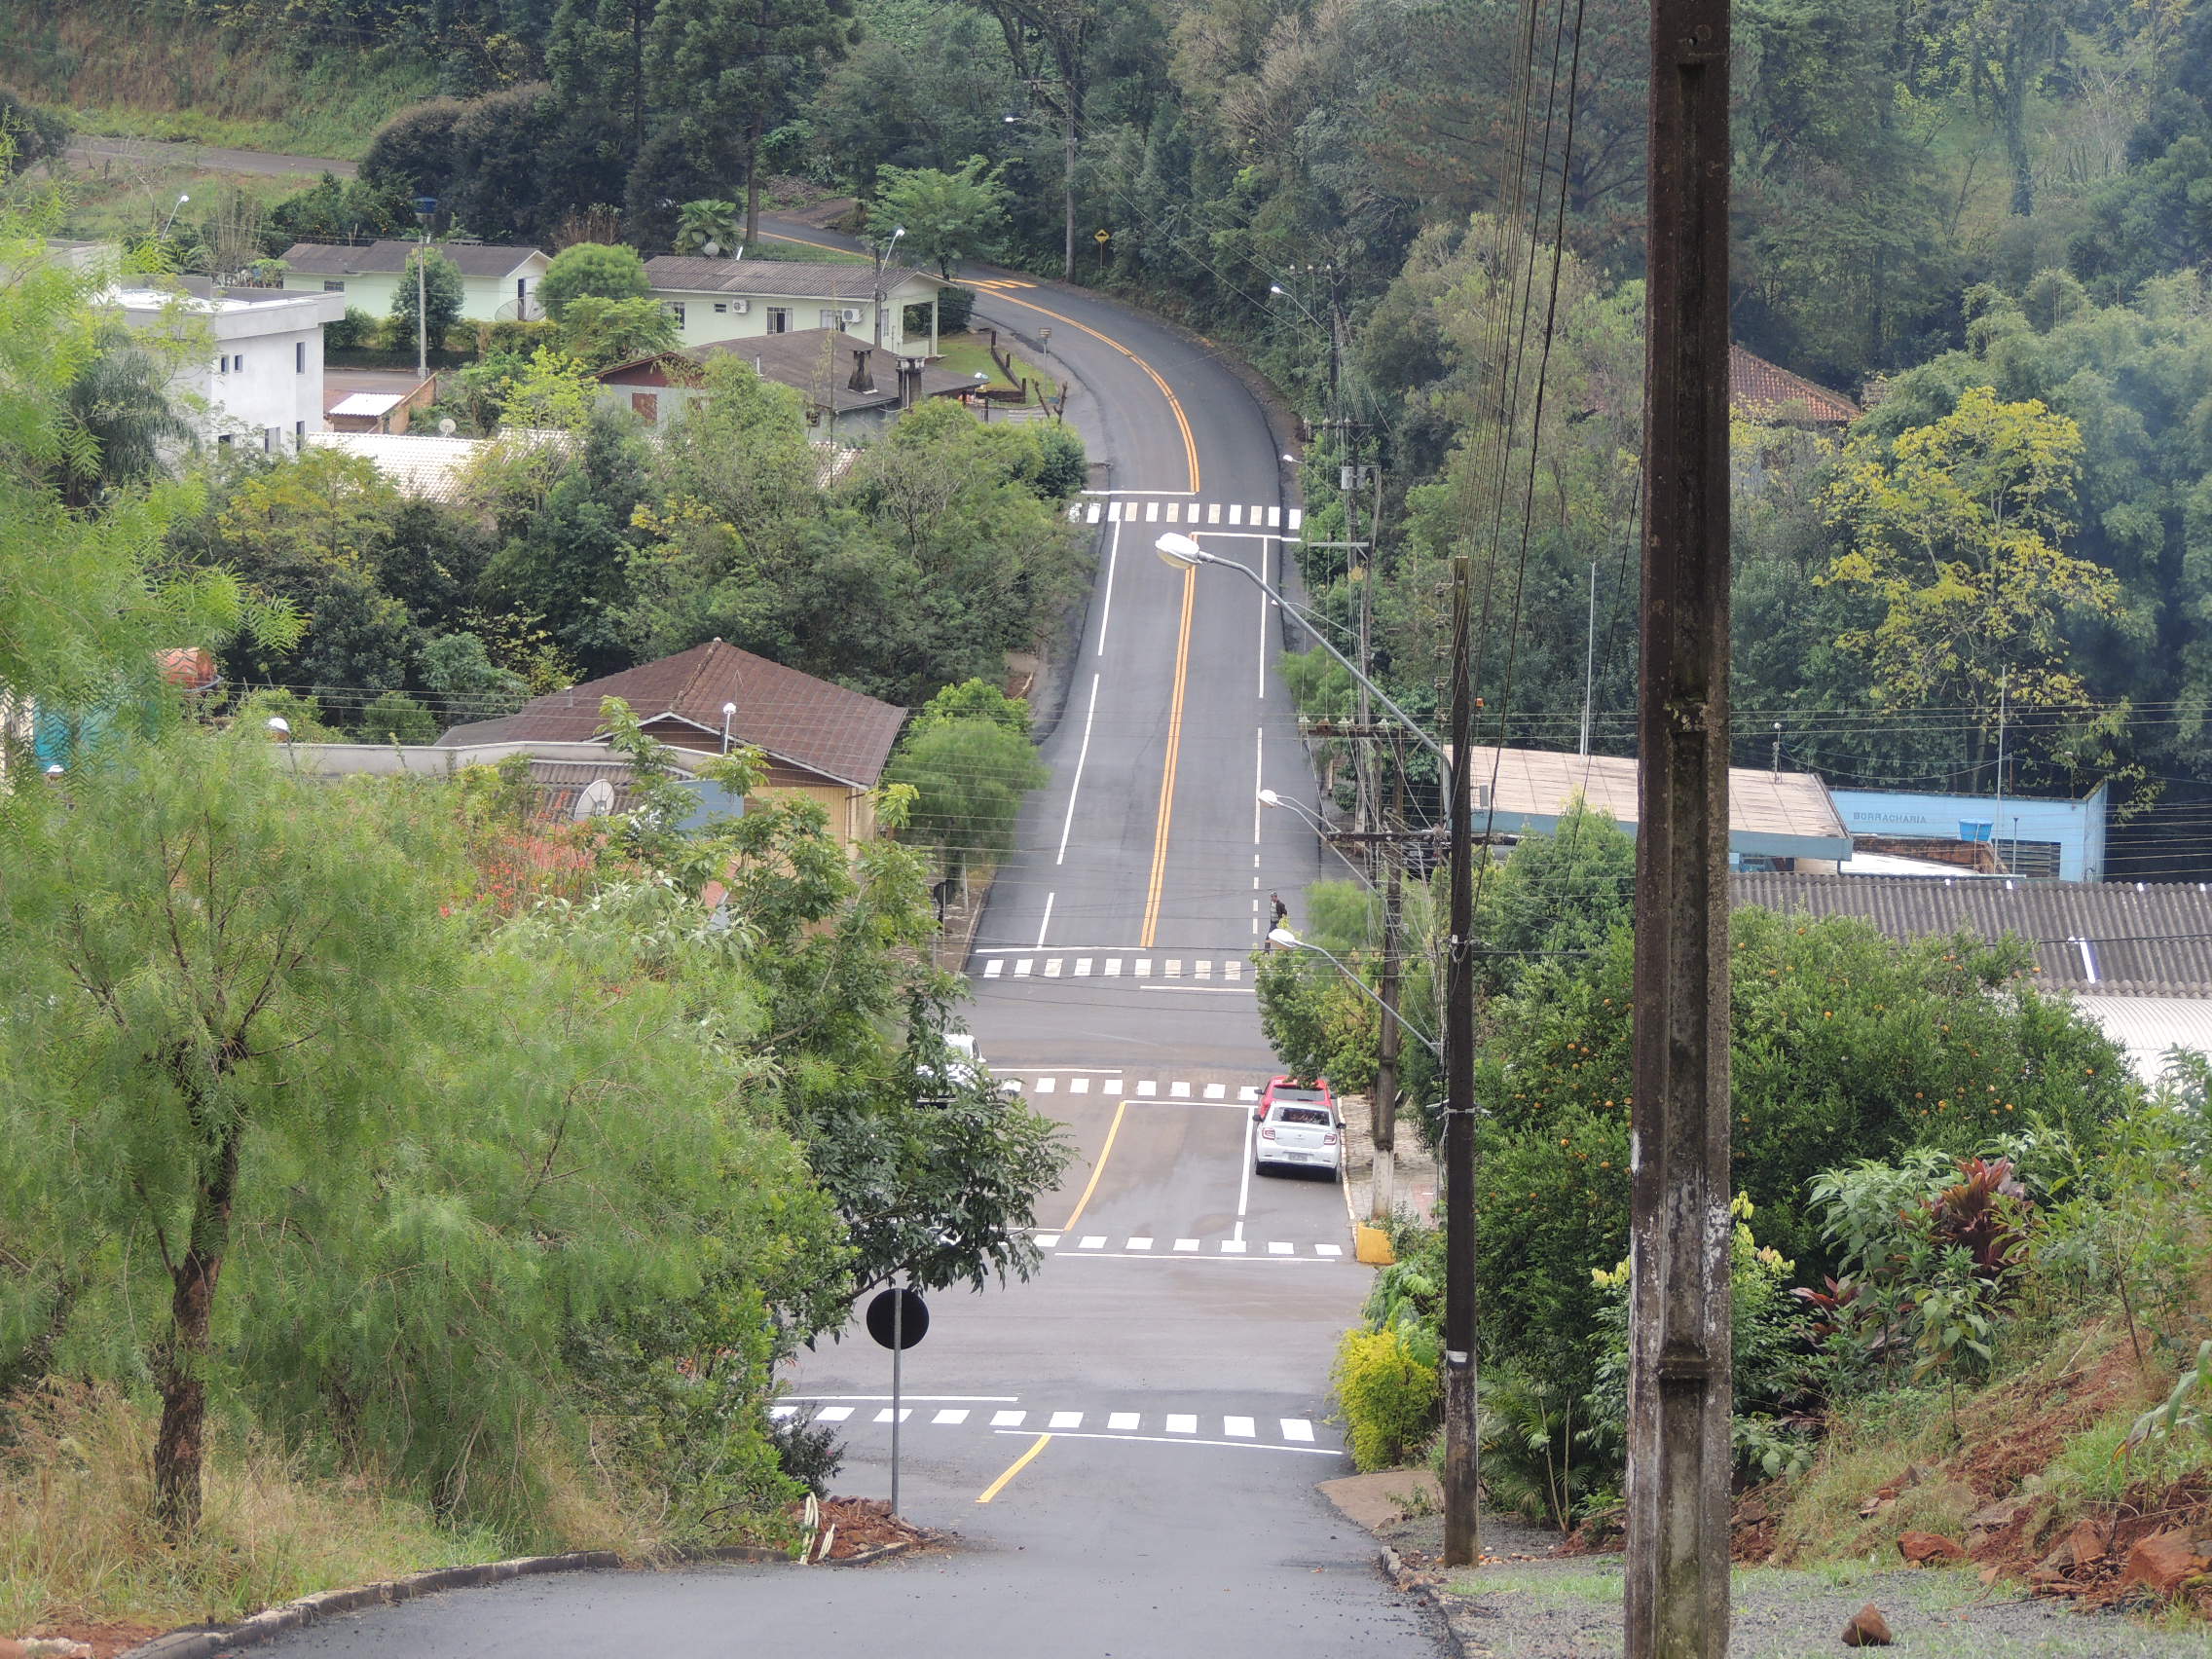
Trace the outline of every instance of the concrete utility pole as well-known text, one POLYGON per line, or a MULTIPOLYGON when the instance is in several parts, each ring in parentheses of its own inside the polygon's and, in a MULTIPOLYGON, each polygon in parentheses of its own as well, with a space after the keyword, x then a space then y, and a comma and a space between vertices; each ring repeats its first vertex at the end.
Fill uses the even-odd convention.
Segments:
POLYGON ((1478 1401, 1474 1353, 1476 1321, 1474 1153, 1471 800, 1470 778, 1474 702, 1471 685, 1470 569, 1467 557, 1454 559, 1454 582, 1448 790, 1450 841, 1450 885, 1444 1046, 1446 1093, 1444 1146, 1447 1241, 1443 1493, 1445 1516, 1444 1563, 1448 1566, 1472 1566, 1479 1552, 1479 1466, 1478 1401))
POLYGON ((1652 0, 1641 640, 1638 727, 1641 764, 1636 900, 1630 1412, 1627 1478, 1626 1652, 1630 1659, 1719 1659, 1728 1652, 1731 1351, 1728 887, 1729 633, 1728 416, 1729 0, 1652 0))
MULTIPOLYGON (((1402 947, 1401 850, 1396 846, 1385 844, 1381 849, 1385 865, 1383 949, 1378 996, 1385 1014, 1379 1033, 1377 1078, 1374 1094, 1372 1128, 1373 1156, 1371 1220, 1379 1227, 1390 1219, 1394 1208, 1394 1161, 1398 1062, 1402 1039, 1397 1016, 1402 947)), ((1401 782, 1395 793, 1402 813, 1402 756, 1398 756, 1401 782)))

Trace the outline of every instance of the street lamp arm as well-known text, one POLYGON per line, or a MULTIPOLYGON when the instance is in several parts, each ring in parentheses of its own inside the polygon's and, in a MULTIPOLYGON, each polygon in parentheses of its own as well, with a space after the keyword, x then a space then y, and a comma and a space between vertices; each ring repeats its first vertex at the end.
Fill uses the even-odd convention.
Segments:
POLYGON ((1328 640, 1317 621, 1289 600, 1250 567, 1195 548, 1190 551, 1177 553, 1173 562, 1212 564, 1235 570, 1254 583, 1265 595, 1309 626, 1318 644, 1361 685, 1373 695, 1421 746, 1434 755, 1449 776, 1451 756, 1419 723, 1328 640))
POLYGON ((1405 1032, 1422 1045, 1442 1064, 1443 1055, 1441 1044, 1419 1029, 1388 1005, 1337 956, 1323 947, 1297 938, 1286 929, 1275 929, 1269 935, 1270 940, 1296 949, 1310 951, 1325 958, 1355 987, 1405 1032))

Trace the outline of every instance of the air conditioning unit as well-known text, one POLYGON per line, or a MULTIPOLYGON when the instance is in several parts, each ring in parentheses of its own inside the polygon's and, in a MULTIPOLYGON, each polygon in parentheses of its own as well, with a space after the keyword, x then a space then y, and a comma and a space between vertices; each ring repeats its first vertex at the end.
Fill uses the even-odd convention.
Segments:
POLYGON ((856 323, 861 319, 862 313, 860 309, 847 307, 842 312, 842 319, 848 323, 856 323))
POLYGON ((738 315, 748 314, 750 308, 750 303, 748 299, 739 298, 729 301, 730 313, 738 315))

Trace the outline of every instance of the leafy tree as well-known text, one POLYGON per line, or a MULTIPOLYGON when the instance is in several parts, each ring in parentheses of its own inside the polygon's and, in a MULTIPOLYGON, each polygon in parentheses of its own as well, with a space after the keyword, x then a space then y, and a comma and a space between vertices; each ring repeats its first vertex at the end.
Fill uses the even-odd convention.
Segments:
POLYGON ((383 691, 361 710, 355 731, 358 741, 415 746, 434 744, 442 728, 436 716, 424 702, 401 691, 383 691))
POLYGON ((67 385, 66 417, 74 438, 90 441, 92 471, 67 473, 62 486, 73 506, 82 506, 101 488, 151 480, 163 469, 165 448, 180 454, 196 443, 196 433, 169 397, 171 365, 141 344, 121 324, 102 328, 92 353, 67 385))
POLYGON ((454 170, 453 134, 466 108, 461 99, 440 96, 394 114, 373 136, 360 165, 360 178, 402 198, 446 196, 454 170))
POLYGON ((642 258, 634 248, 617 244, 580 242, 565 248, 553 258, 536 291, 539 302, 554 322, 563 322, 571 301, 587 296, 612 301, 644 299, 649 296, 650 288, 642 258))
POLYGON ((593 294, 570 299, 559 326, 562 349, 583 366, 594 371, 671 350, 678 343, 678 329, 673 315, 667 308, 652 298, 607 299, 593 294))
POLYGON ((744 241, 757 240, 763 139, 796 111, 808 83, 821 66, 842 55, 851 39, 852 0, 660 0, 646 36, 647 76, 694 164, 712 172, 717 162, 726 161, 746 177, 744 241))
POLYGON ((463 632, 433 637, 423 648, 420 671, 424 684, 434 694, 450 722, 459 723, 497 718, 520 708, 530 695, 530 686, 518 675, 493 664, 479 637, 463 632))
POLYGON ((890 782, 910 784, 918 793, 910 820, 912 838, 937 849, 945 869, 956 874, 975 863, 990 863, 1013 849, 1015 828, 1025 794, 1049 781, 1050 775, 1025 735, 997 719, 938 716, 918 722, 886 771, 890 782))
POLYGON ((420 277, 424 335, 430 349, 442 349, 448 332, 459 322, 464 299, 463 280, 457 265, 441 251, 434 247, 411 249, 394 289, 389 316, 390 337, 394 343, 414 343, 418 332, 418 271, 420 277))
POLYGON ((740 206, 734 202, 709 198, 681 203, 674 246, 677 253, 735 258, 743 249, 744 226, 740 206))
POLYGON ((1635 843, 1607 811, 1590 808, 1578 794, 1551 833, 1525 834, 1499 869, 1483 872, 1477 927, 1485 947, 1484 970, 1493 989, 1511 989, 1536 962, 1597 951, 1634 910, 1635 843))
POLYGON ((1031 734, 1031 712, 1027 699, 1009 697, 996 683, 977 678, 940 690, 916 713, 909 728, 913 732, 942 721, 969 719, 992 722, 1026 740, 1031 734))
POLYGON ((2069 706, 2085 700, 2086 683, 2068 660, 2064 623, 2071 612, 2110 613, 2119 593, 2112 572, 2054 545, 2075 528, 2068 516, 2083 442, 2079 425, 2034 399, 2006 404, 1986 386, 1969 390, 1943 419, 1886 440, 1874 430, 1853 435, 1827 498, 1831 521, 1844 530, 1851 545, 1829 567, 1828 582, 1868 592, 1879 608, 1876 619, 1838 642, 1867 662, 1875 701, 1908 707, 1963 706, 1985 743, 1993 738, 2000 696, 2016 706, 2069 706))
POLYGON ((1007 205, 1012 194, 995 169, 979 155, 971 157, 954 172, 926 168, 907 169, 886 165, 877 170, 877 198, 869 215, 872 225, 904 227, 907 240, 918 255, 936 263, 940 275, 949 280, 962 259, 994 253, 1007 227, 1007 205))
POLYGON ((0 136, 9 141, 10 148, 0 152, 0 179, 63 156, 72 135, 66 118, 30 103, 10 89, 0 85, 0 136))

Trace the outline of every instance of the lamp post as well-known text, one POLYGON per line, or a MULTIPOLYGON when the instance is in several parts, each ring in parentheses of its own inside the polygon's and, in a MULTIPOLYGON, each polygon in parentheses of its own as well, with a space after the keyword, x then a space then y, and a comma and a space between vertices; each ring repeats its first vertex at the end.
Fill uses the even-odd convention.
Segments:
POLYGON ((418 298, 418 379, 427 379, 426 347, 426 260, 430 227, 438 205, 436 198, 424 196, 414 199, 412 204, 419 223, 419 246, 417 259, 418 298))
POLYGON ((890 239, 875 255, 872 296, 873 302, 873 345, 879 350, 883 344, 883 309, 886 302, 884 276, 892 251, 905 233, 904 226, 898 226, 894 231, 890 239))
POLYGON ((1440 1057, 1446 1081, 1444 1150, 1447 1238, 1445 1466, 1443 1483, 1446 1566, 1471 1566, 1479 1556, 1479 1436, 1476 1431, 1478 1390, 1475 1355, 1474 1158, 1471 800, 1465 761, 1472 744, 1471 637, 1468 564, 1464 556, 1455 560, 1451 717, 1453 747, 1447 752, 1260 574, 1239 563, 1206 553, 1189 536, 1168 533, 1158 539, 1155 550, 1170 568, 1188 571, 1201 565, 1222 565, 1237 571, 1276 604, 1308 622, 1320 645, 1440 762, 1450 817, 1450 891, 1445 1022, 1440 1057))
POLYGON ((1342 960, 1322 946, 1300 939, 1288 929, 1277 927, 1268 936, 1271 942, 1287 949, 1309 951, 1326 959, 1359 991, 1378 1006, 1400 1030, 1421 1044, 1442 1064, 1444 1048, 1440 1042, 1419 1030, 1387 1004, 1373 990, 1342 960))
POLYGON ((180 193, 165 220, 158 239, 165 241, 178 210, 191 200, 188 194, 180 193))
POLYGON ((734 702, 725 702, 721 709, 722 719, 720 734, 720 753, 726 756, 729 752, 731 737, 731 727, 737 709, 734 702))
POLYGON ((1317 814, 1272 790, 1263 789, 1257 793, 1257 801, 1270 808, 1287 809, 1314 830, 1318 838, 1335 853, 1354 877, 1373 892, 1374 882, 1365 870, 1351 861, 1330 837, 1329 827, 1317 814))

